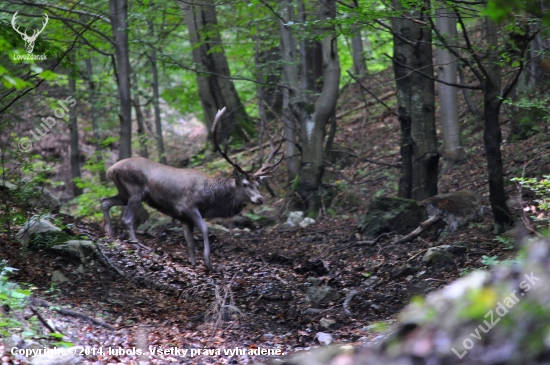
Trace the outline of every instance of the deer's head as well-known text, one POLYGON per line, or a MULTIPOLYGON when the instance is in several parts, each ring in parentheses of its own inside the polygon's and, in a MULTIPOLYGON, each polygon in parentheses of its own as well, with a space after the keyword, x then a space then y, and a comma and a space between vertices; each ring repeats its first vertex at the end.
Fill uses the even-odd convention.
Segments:
POLYGON ((244 202, 250 202, 257 205, 262 204, 264 200, 258 189, 260 181, 268 176, 276 170, 284 157, 284 153, 279 161, 271 165, 270 162, 280 149, 284 140, 282 137, 279 145, 275 150, 273 140, 270 135, 270 152, 263 165, 259 170, 254 173, 251 171, 246 171, 228 157, 227 151, 222 151, 217 141, 217 135, 216 130, 217 124, 220 118, 227 108, 225 106, 223 109, 219 110, 215 117, 213 127, 212 125, 213 140, 215 148, 229 164, 234 167, 233 177, 237 188, 237 199, 244 202))
POLYGON ((39 30, 33 30, 33 35, 27 35, 27 31, 23 32, 19 31, 19 27, 20 26, 16 25, 17 17, 18 12, 16 11, 12 18, 11 23, 14 30, 19 34, 20 34, 25 43, 25 48, 28 53, 32 53, 34 48, 35 42, 39 34, 43 31, 47 24, 49 19, 47 14, 44 14, 45 21, 43 23, 43 27, 39 30))

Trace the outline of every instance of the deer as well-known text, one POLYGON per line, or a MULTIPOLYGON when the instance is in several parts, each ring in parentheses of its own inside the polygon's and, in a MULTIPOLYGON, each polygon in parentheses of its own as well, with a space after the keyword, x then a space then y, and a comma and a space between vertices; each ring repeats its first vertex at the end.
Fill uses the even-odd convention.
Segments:
POLYGON ((110 167, 107 172, 108 178, 114 182, 118 192, 116 196, 100 199, 105 222, 106 233, 113 238, 113 232, 109 212, 112 206, 127 206, 121 220, 128 230, 130 243, 138 243, 135 234, 135 217, 143 202, 162 213, 178 220, 182 223, 184 236, 192 265, 196 265, 193 231, 195 226, 202 232, 204 247, 204 262, 207 269, 211 270, 208 230, 203 218, 227 218, 239 214, 247 204, 261 205, 265 201, 259 191, 259 182, 277 170, 285 154, 275 163, 271 164, 271 161, 281 148, 283 137, 276 150, 272 139, 270 139, 270 152, 261 168, 254 173, 245 170, 227 156, 227 148, 223 152, 218 143, 216 133, 217 125, 226 108, 217 111, 212 128, 212 137, 215 149, 234 169, 231 177, 213 178, 197 170, 171 167, 140 157, 123 159, 110 167))
POLYGON ((25 43, 25 46, 27 53, 31 54, 33 51, 36 39, 42 32, 45 28, 48 22, 49 18, 47 14, 44 14, 44 21, 41 30, 33 30, 33 34, 31 36, 27 35, 27 31, 23 32, 19 31, 19 27, 20 26, 16 25, 18 11, 16 11, 13 16, 11 22, 13 29, 21 36, 25 43))

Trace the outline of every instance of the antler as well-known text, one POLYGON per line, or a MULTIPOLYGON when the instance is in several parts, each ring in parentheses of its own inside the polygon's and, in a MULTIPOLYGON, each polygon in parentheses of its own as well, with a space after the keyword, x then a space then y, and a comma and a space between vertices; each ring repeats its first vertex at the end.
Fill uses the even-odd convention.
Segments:
POLYGON ((226 152, 223 152, 218 144, 217 139, 217 132, 216 130, 217 124, 220 118, 227 108, 225 107, 220 110, 218 110, 217 114, 216 114, 212 128, 214 146, 215 146, 216 151, 218 151, 226 161, 236 169, 242 174, 244 175, 248 175, 239 165, 235 163, 228 157, 226 152))
POLYGON ((18 11, 16 11, 12 18, 12 19, 11 23, 13 28, 16 32, 22 36, 27 36, 26 33, 27 32, 23 33, 19 31, 19 26, 16 27, 16 22, 18 11))
POLYGON ((275 150, 272 136, 267 133, 269 137, 270 141, 270 152, 263 165, 254 175, 254 176, 258 177, 265 176, 272 173, 277 169, 279 164, 281 163, 284 158, 284 152, 279 161, 274 164, 269 164, 272 158, 277 154, 281 147, 284 140, 284 136, 281 136, 281 140, 278 147, 275 150))
POLYGON ((42 29, 39 31, 33 31, 33 36, 31 37, 37 37, 45 28, 49 20, 49 19, 48 15, 44 13, 45 21, 43 24, 42 29))

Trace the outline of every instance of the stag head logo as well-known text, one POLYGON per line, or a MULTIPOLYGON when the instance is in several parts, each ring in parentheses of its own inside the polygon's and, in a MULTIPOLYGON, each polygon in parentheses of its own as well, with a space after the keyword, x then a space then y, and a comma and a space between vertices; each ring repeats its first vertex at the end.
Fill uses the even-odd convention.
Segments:
POLYGON ((49 19, 47 15, 48 14, 44 14, 45 21, 43 23, 42 29, 38 30, 33 30, 33 34, 31 36, 27 35, 27 30, 24 32, 19 31, 19 26, 16 25, 17 15, 18 12, 16 11, 12 18, 11 23, 14 30, 19 34, 20 34, 25 43, 25 46, 27 53, 31 54, 33 51, 36 39, 41 33, 47 25, 49 19))

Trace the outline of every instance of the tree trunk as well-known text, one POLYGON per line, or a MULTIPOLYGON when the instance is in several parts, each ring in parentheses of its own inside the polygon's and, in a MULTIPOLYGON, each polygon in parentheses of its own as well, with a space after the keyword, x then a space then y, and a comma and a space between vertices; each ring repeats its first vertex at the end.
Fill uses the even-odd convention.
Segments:
POLYGON ((127 0, 110 0, 110 14, 112 30, 113 32, 118 72, 118 83, 120 103, 120 111, 119 115, 120 123, 120 139, 119 160, 131 157, 132 153, 131 148, 131 136, 132 131, 131 114, 130 71, 129 55, 128 36, 128 24, 127 20, 128 8, 127 0))
MULTIPOLYGON (((439 82, 438 86, 441 108, 441 121, 443 141, 443 145, 441 149, 443 159, 447 161, 449 165, 465 160, 466 155, 462 145, 459 125, 457 89, 455 86, 450 86, 439 82)), ((446 39, 450 46, 457 46, 457 20, 453 10, 443 5, 437 5, 442 7, 436 10, 436 27, 446 39)), ((447 48, 437 48, 436 53, 436 62, 438 65, 438 79, 444 82, 457 84, 457 63, 456 59, 447 48)))
POLYGON ((486 155, 489 185, 490 201, 495 224, 494 229, 495 234, 501 233, 507 230, 513 225, 513 221, 506 203, 506 197, 504 185, 502 159, 500 147, 502 137, 499 122, 499 112, 501 101, 499 98, 501 86, 501 67, 499 64, 499 53, 492 50, 498 49, 498 38, 495 24, 489 18, 485 19, 486 31, 486 37, 489 51, 487 55, 488 59, 487 73, 489 77, 485 80, 484 87, 484 134, 483 136, 486 155))
POLYGON ((160 100, 159 91, 158 72, 156 50, 152 48, 149 58, 150 59, 153 77, 153 101, 155 132, 155 138, 157 143, 158 155, 158 161, 163 164, 167 164, 164 145, 162 130, 162 125, 160 113, 160 109, 159 102, 160 100))
MULTIPOLYGON (((323 145, 325 134, 325 127, 335 108, 339 90, 340 70, 337 48, 337 40, 334 25, 327 23, 317 30, 317 35, 322 36, 321 45, 323 69, 322 86, 321 92, 314 104, 314 109, 310 108, 312 104, 300 105, 294 104, 293 107, 299 110, 301 117, 300 139, 302 148, 302 155, 298 183, 298 194, 311 215, 316 214, 321 208, 321 181, 324 170, 323 158, 323 145)), ((335 18, 335 0, 330 0, 317 5, 318 20, 322 21, 335 18)))
MULTIPOLYGON (((69 109, 69 119, 70 141, 70 160, 72 180, 73 194, 74 197, 81 195, 83 192, 82 188, 78 187, 76 183, 75 184, 75 179, 80 179, 81 177, 80 169, 79 138, 77 122, 76 105, 75 105, 69 109)), ((75 79, 69 76, 69 91, 70 95, 76 99, 76 83, 75 79)))
POLYGON ((203 73, 197 73, 197 81, 201 103, 210 137, 214 118, 218 110, 226 106, 228 111, 224 115, 219 126, 218 134, 222 143, 227 141, 230 135, 234 136, 237 141, 249 140, 254 131, 254 127, 243 106, 230 77, 230 71, 219 33, 215 6, 213 0, 205 0, 199 5, 182 2, 178 3, 184 15, 189 32, 190 41, 193 47, 192 53, 193 61, 203 73))
MULTIPOLYGON (((435 129, 434 87, 431 42, 431 32, 427 27, 423 27, 420 23, 427 23, 422 9, 417 9, 408 13, 407 18, 397 18, 393 20, 394 43, 394 70, 396 82, 399 120, 401 124, 402 136, 401 152, 403 164, 398 196, 418 200, 422 200, 437 194, 438 163, 439 159, 435 129), (417 19, 418 22, 409 19, 417 19)), ((391 3, 399 10, 401 5, 399 1, 395 0, 391 3)), ((425 2, 424 6, 428 7, 430 3, 425 2)))
MULTIPOLYGON (((290 98, 300 98, 301 93, 298 81, 298 69, 295 40, 291 26, 285 26, 281 20, 279 23, 280 44, 283 74, 283 83, 287 86, 283 90, 283 114, 285 145, 285 164, 286 164, 289 183, 293 183, 299 171, 299 158, 297 146, 297 131, 294 117, 291 106, 290 98)), ((281 10, 282 17, 286 20, 287 24, 294 20, 294 11, 291 3, 287 1, 282 3, 281 10)))
POLYGON ((97 164, 101 166, 101 168, 99 171, 99 178, 102 183, 106 183, 107 181, 102 152, 101 139, 97 118, 96 107, 96 98, 95 83, 93 79, 93 71, 92 64, 90 59, 86 59, 85 62, 87 71, 88 83, 90 91, 89 98, 90 98, 89 102, 91 106, 91 117, 92 129, 94 138, 95 150, 94 156, 97 164))
POLYGON ((137 126, 138 126, 137 130, 139 143, 140 147, 140 156, 148 159, 147 140, 147 136, 145 132, 144 123, 144 119, 141 107, 140 96, 139 98, 137 77, 135 72, 133 72, 132 77, 132 81, 134 85, 133 100, 133 104, 136 116, 137 126))
POLYGON ((360 29, 356 29, 354 37, 353 35, 351 42, 352 48, 352 56, 355 74, 361 77, 366 76, 368 72, 366 64, 364 51, 363 42, 360 29))

